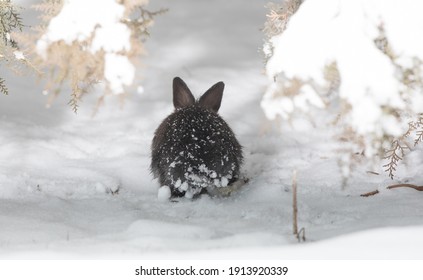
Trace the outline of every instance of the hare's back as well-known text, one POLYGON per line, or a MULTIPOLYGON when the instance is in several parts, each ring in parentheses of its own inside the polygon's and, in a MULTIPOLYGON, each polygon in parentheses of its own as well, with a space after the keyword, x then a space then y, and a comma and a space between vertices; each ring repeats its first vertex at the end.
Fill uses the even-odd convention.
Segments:
POLYGON ((170 127, 169 134, 166 138, 170 140, 174 146, 175 153, 186 152, 190 155, 186 158, 191 158, 196 154, 199 161, 204 161, 216 159, 220 159, 229 154, 240 147, 232 131, 224 120, 217 114, 208 110, 192 106, 175 112, 169 123, 170 127))
POLYGON ((177 185, 181 182, 187 182, 189 185, 203 188, 212 185, 221 186, 225 186, 238 177, 239 169, 242 159, 241 147, 232 131, 226 123, 218 114, 199 108, 193 106, 176 111, 168 120, 169 129, 166 138, 168 142, 161 146, 163 153, 167 154, 165 162, 167 162, 169 178, 172 183, 177 185))

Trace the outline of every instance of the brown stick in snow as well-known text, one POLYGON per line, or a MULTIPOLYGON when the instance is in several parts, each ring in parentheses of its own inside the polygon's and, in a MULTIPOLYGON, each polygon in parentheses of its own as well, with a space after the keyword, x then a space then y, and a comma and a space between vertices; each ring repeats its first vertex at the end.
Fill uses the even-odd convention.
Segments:
POLYGON ((377 190, 373 191, 359 195, 362 197, 367 197, 375 195, 379 193, 379 192, 380 191, 377 190))
POLYGON ((423 186, 418 186, 411 184, 397 184, 389 186, 386 188, 388 189, 400 188, 404 187, 408 188, 412 188, 418 191, 423 191, 423 186))
POLYGON ((298 210, 297 205, 297 181, 296 176, 297 178, 297 173, 295 169, 293 172, 292 186, 293 196, 293 234, 298 235, 298 231, 297 214, 298 210))

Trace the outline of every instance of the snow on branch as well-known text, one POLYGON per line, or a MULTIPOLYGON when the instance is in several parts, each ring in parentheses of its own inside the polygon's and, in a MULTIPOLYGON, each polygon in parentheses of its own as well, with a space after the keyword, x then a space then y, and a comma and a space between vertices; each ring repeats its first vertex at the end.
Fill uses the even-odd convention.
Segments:
POLYGON ((419 114, 419 119, 416 121, 410 121, 408 124, 408 130, 400 137, 394 140, 393 140, 391 148, 386 150, 384 159, 387 159, 388 163, 382 167, 385 167, 391 179, 393 179, 395 174, 396 168, 398 164, 404 157, 409 150, 410 152, 412 146, 416 146, 423 141, 423 114, 419 114), (410 139, 413 141, 413 145, 409 145, 410 139))
POLYGON ((392 146, 388 151, 387 149, 387 154, 385 158, 389 160, 389 163, 384 165, 383 167, 386 167, 385 171, 389 173, 389 176, 393 179, 395 171, 399 161, 402 160, 405 154, 405 150, 410 148, 407 146, 403 146, 398 140, 394 140, 392 144, 392 146))
POLYGON ((144 41, 148 34, 148 27, 153 23, 153 17, 163 12, 148 12, 145 7, 149 0, 127 0, 123 1, 109 0, 92 0, 88 1, 80 0, 46 0, 34 7, 42 13, 43 24, 37 27, 36 44, 34 52, 38 57, 38 61, 48 73, 46 76, 48 80, 45 92, 51 94, 51 100, 58 94, 65 85, 70 85, 72 90, 71 99, 69 103, 76 113, 81 97, 89 92, 94 85, 102 85, 106 93, 111 93, 117 95, 125 95, 126 88, 134 82, 136 68, 135 63, 137 58, 144 54, 144 41))
POLYGON ((269 40, 274 36, 281 34, 286 28, 290 18, 297 11, 303 0, 287 0, 280 3, 275 3, 271 2, 266 5, 270 12, 266 15, 267 19, 264 26, 263 31, 266 36, 266 38, 263 50, 266 58, 270 58, 273 51, 273 47, 269 40))
POLYGON ((15 6, 11 2, 10 0, 0 1, 0 36, 2 40, 4 45, 10 45, 14 48, 18 47, 16 42, 10 36, 11 32, 17 29, 20 31, 22 31, 23 24, 22 19, 15 6))
MULTIPOLYGON (((10 0, 4 0, 0 2, 0 64, 6 64, 6 67, 15 72, 19 72, 19 67, 24 66, 29 66, 29 68, 33 68, 32 67, 31 63, 27 60, 25 55, 20 49, 18 44, 14 37, 14 32, 21 32, 24 25, 21 17, 19 13, 19 8, 12 4, 10 0)), ((0 92, 8 96, 9 91, 6 85, 5 79, 0 77, 0 92)))
POLYGON ((352 138, 368 159, 374 159, 393 143, 386 156, 389 162, 386 167, 392 178, 397 163, 403 156, 405 145, 403 141, 409 120, 415 120, 415 145, 422 141, 422 126, 416 121, 423 111, 423 36, 415 36, 423 31, 423 20, 419 11, 423 10, 423 3, 411 0, 399 1, 367 0, 326 0, 300 1, 288 0, 279 5, 273 4, 264 30, 267 34, 267 42, 263 45, 267 61, 266 72, 270 83, 260 105, 269 119, 281 118, 288 120, 297 112, 308 115, 314 120, 319 119, 315 114, 330 109, 335 124, 344 126, 346 131, 354 133, 352 138), (293 5, 296 9, 286 10, 286 5, 293 5))

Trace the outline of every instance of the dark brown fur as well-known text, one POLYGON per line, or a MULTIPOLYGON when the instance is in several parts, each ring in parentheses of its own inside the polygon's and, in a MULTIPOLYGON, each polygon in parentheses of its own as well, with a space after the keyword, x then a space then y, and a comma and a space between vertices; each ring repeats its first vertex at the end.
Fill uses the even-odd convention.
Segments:
POLYGON ((203 192, 209 188, 223 187, 237 180, 239 176, 239 169, 243 159, 241 146, 229 126, 217 113, 222 100, 224 85, 222 81, 213 86, 196 101, 189 89, 181 79, 177 77, 173 82, 173 102, 176 110, 164 120, 156 131, 152 145, 152 155, 151 170, 162 186, 169 186, 173 196, 183 196, 187 192, 196 195, 203 192))

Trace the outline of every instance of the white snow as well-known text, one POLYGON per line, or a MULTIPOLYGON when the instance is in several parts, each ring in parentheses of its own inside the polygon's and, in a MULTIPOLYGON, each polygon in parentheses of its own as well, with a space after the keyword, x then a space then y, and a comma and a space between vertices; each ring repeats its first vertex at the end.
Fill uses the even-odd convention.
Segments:
MULTIPOLYGON (((76 41, 84 41, 91 37, 94 32, 97 37, 96 29, 99 25, 101 33, 108 33, 109 40, 102 39, 103 47, 110 48, 117 42, 113 38, 120 35, 112 31, 123 31, 114 27, 115 24, 120 22, 124 12, 124 6, 119 4, 114 0, 92 0, 88 1, 80 0, 66 0, 62 9, 58 15, 51 20, 48 26, 46 33, 40 41, 48 44, 62 40, 69 45, 76 41), (101 6, 102 12, 98 11, 101 6)), ((93 46, 93 51, 99 50, 93 46)), ((125 45, 130 43, 124 41, 125 45)))
POLYGON ((24 55, 21 51, 14 51, 13 53, 16 59, 19 60, 26 60, 25 56, 24 55))
POLYGON ((309 104, 313 105, 319 108, 323 108, 326 106, 325 105, 319 95, 317 94, 316 93, 312 87, 308 85, 303 85, 305 86, 302 86, 300 91, 298 95, 296 95, 293 99, 295 106, 296 107, 300 109, 304 112, 307 112, 309 109, 309 104))
POLYGON ((171 197, 171 191, 169 187, 167 186, 161 186, 158 191, 158 200, 164 202, 168 202, 171 197))
MULTIPOLYGON (((262 74, 263 62, 257 50, 262 44, 263 35, 260 30, 265 18, 267 0, 250 1, 247 6, 242 0, 191 1, 187 0, 174 1, 154 0, 149 9, 169 7, 169 12, 157 17, 147 44, 149 54, 144 71, 133 78, 144 90, 143 94, 136 94, 136 88, 120 107, 119 96, 109 96, 94 118, 92 114, 101 91, 85 97, 76 116, 69 107, 67 94, 59 95, 50 108, 45 109, 46 97, 40 94, 43 88, 31 77, 25 78, 4 74, 11 94, 0 97, 0 258, 13 259, 119 258, 148 259, 174 258, 217 259, 239 258, 321 259, 421 259, 423 242, 422 193, 406 188, 387 190, 388 185, 401 182, 423 185, 423 145, 413 148, 403 165, 399 165, 396 180, 391 182, 382 169, 368 170, 360 165, 351 171, 351 176, 344 188, 337 155, 338 150, 350 146, 333 140, 337 130, 331 126, 321 125, 310 126, 304 131, 293 130, 288 122, 273 123, 268 121, 259 105, 269 80, 262 74), (172 78, 180 75, 190 86, 197 97, 220 79, 226 83, 220 114, 229 124, 243 146, 245 158, 241 173, 250 181, 227 198, 213 198, 205 195, 193 200, 182 198, 177 202, 165 202, 170 190, 161 188, 150 172, 150 147, 155 129, 173 109, 171 92, 172 78), (298 170, 298 227, 305 227, 307 241, 300 245, 292 234, 292 170, 298 170), (377 189, 379 194, 365 198, 359 195, 377 189)), ((324 124, 325 116, 318 115, 314 121, 324 124)))
POLYGON ((227 178, 226 177, 222 177, 220 181, 220 186, 223 187, 227 187, 229 182, 227 178))
POLYGON ((126 25, 117 21, 106 24, 108 25, 98 27, 96 31, 92 42, 90 52, 94 53, 98 51, 103 50, 107 53, 116 53, 122 51, 129 51, 131 47, 130 44, 130 38, 131 34, 130 31, 126 25))
POLYGON ((130 86, 134 80, 135 72, 135 67, 126 56, 114 53, 106 53, 104 58, 105 62, 104 77, 109 83, 110 88, 114 94, 120 94, 124 92, 124 86, 130 86))
MULTIPOLYGON (((352 107, 346 121, 359 135, 367 137, 367 142, 373 142, 375 138, 381 138, 385 135, 396 137, 403 135, 407 121, 393 121, 390 110, 403 110, 408 106, 400 94, 403 90, 396 64, 406 67, 413 58, 423 58, 423 38, 417 35, 423 27, 423 20, 419 13, 423 8, 423 3, 416 1, 404 1, 362 0, 358 1, 342 0, 305 1, 291 18, 286 29, 282 34, 274 36, 270 41, 273 48, 273 54, 265 67, 270 81, 280 74, 289 79, 297 78, 303 81, 312 81, 321 86, 326 85, 323 74, 325 66, 335 62, 339 71, 341 83, 338 95, 352 107), (379 28, 383 28, 389 43, 392 47, 395 58, 395 63, 377 47, 374 41, 380 34, 379 28)), ((307 113, 310 104, 320 108, 325 104, 315 98, 308 104, 296 101, 293 105, 280 97, 275 97, 276 85, 270 85, 262 102, 262 106, 270 120, 279 115, 286 120, 296 107, 307 113)), ((420 100, 423 95, 422 89, 411 93, 412 99, 420 100)), ((421 113, 423 107, 411 106, 409 114, 421 113)), ((366 155, 372 157, 376 155, 369 152, 372 147, 366 150, 366 155)), ((265 51, 269 52, 267 44, 265 51)))

